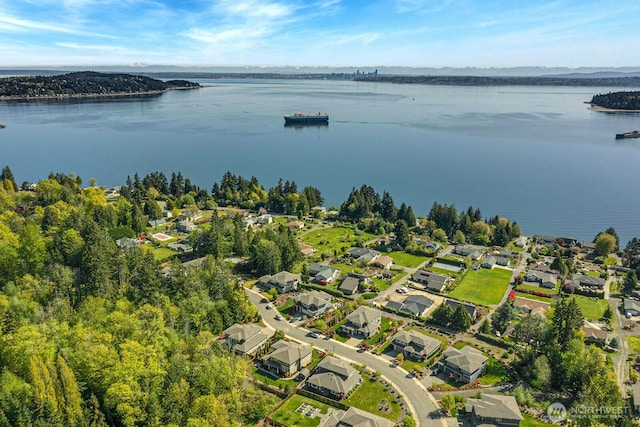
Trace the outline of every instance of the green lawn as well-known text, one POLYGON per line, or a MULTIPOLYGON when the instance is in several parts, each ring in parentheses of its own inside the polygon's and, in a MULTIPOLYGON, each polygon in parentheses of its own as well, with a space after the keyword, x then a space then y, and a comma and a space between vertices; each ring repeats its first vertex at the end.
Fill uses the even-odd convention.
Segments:
POLYGON ((596 320, 602 318, 603 315, 606 308, 609 304, 607 300, 577 295, 570 296, 575 299, 582 311, 584 317, 588 319, 596 320))
POLYGON ((363 382, 343 403, 363 410, 396 422, 401 415, 401 409, 396 399, 387 388, 374 378, 363 374, 363 382), (385 413, 378 408, 383 399, 388 403, 389 411, 385 413))
POLYGON ((405 252, 396 251, 386 254, 392 257, 394 264, 398 265, 412 268, 416 268, 420 264, 427 260, 428 258, 423 256, 419 256, 407 253, 405 252))
POLYGON ((278 307, 278 311, 284 315, 286 316, 291 315, 293 316, 294 312, 294 310, 295 302, 293 298, 288 298, 282 306, 278 307))
POLYGON ((481 384, 485 386, 491 385, 505 381, 510 381, 510 376, 508 372, 505 367, 494 359, 489 357, 486 363, 485 367, 485 371, 479 379, 481 384))
POLYGON ((303 403, 320 409, 320 413, 326 414, 329 408, 334 408, 326 404, 300 395, 294 395, 275 412, 275 413, 270 416, 275 421, 279 422, 290 427, 314 427, 319 425, 321 418, 317 416, 312 418, 297 412, 296 411, 303 403))
MULTIPOLYGON (((417 361, 408 359, 403 361, 401 365, 402 368, 408 371, 414 370, 419 371, 432 361, 433 356, 425 361, 417 361)), ((436 339, 441 342, 441 348, 445 348, 449 345, 449 341, 445 338, 439 335, 431 333, 419 328, 411 327, 413 328, 406 328, 407 331, 411 330, 436 339)))
POLYGON ((164 246, 156 247, 151 246, 153 245, 144 245, 140 247, 144 248, 143 249, 151 252, 156 260, 161 262, 169 259, 178 253, 177 252, 168 248, 164 246))
POLYGON ((525 283, 524 283, 517 286, 518 289, 528 290, 542 292, 552 295, 554 295, 558 293, 558 292, 559 286, 558 288, 557 284, 555 289, 550 289, 546 288, 536 285, 525 283))
POLYGON ((558 425, 556 424, 552 424, 543 422, 538 420, 527 414, 523 414, 523 419, 520 424, 520 427, 554 427, 558 425))
POLYGON ((631 353, 640 353, 640 337, 632 336, 628 336, 627 339, 628 346, 631 353))
POLYGON ((497 305, 504 295, 509 284, 513 271, 499 268, 489 269, 480 268, 482 269, 468 271, 455 288, 449 295, 454 298, 485 306, 497 305))
POLYGON ((280 387, 284 389, 288 386, 290 390, 291 389, 298 385, 298 382, 293 379, 278 379, 256 368, 251 372, 252 377, 257 381, 273 386, 280 387))
POLYGON ((320 253, 327 251, 333 252, 335 250, 340 254, 350 247, 354 246, 356 240, 360 239, 364 241, 368 241, 374 239, 375 235, 359 231, 357 236, 355 231, 348 228, 336 227, 324 228, 312 231, 302 236, 301 239, 304 243, 315 247, 317 252, 320 253))
POLYGON ((366 340, 365 341, 372 345, 377 344, 383 335, 390 331, 393 326, 394 321, 386 317, 381 318, 380 330, 377 334, 366 340))

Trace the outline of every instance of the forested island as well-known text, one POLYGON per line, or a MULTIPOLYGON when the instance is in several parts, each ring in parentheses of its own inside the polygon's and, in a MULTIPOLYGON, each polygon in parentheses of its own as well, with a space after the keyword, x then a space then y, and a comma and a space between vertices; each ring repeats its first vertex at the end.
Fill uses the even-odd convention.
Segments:
POLYGON ((593 107, 594 106, 611 110, 628 111, 640 111, 640 91, 621 91, 619 92, 612 92, 605 94, 594 95, 590 103, 593 107))
POLYGON ((406 84, 442 85, 459 86, 563 86, 586 87, 598 87, 602 86, 617 87, 640 87, 640 77, 565 77, 561 76, 547 77, 536 76, 528 77, 505 77, 497 76, 493 77, 475 76, 389 76, 377 75, 375 76, 366 76, 356 77, 353 81, 370 81, 406 84))
POLYGON ((49 76, 25 76, 0 78, 0 100, 44 98, 73 97, 110 96, 147 94, 157 94, 173 89, 185 89, 198 88, 200 84, 184 80, 173 80, 165 81, 143 76, 127 74, 103 73, 88 71, 49 76))

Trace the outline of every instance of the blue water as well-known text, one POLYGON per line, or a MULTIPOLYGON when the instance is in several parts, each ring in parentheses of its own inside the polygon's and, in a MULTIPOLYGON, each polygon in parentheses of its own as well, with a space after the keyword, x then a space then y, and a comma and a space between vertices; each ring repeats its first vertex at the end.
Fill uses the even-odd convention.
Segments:
POLYGON ((389 191, 398 205, 404 201, 413 206, 416 215, 426 216, 435 200, 465 209, 470 205, 480 208, 485 217, 498 214, 519 222, 525 234, 553 234, 591 241, 597 233, 613 225, 624 242, 640 233, 640 140, 614 141, 614 134, 640 128, 640 114, 607 114, 590 110, 585 103, 593 94, 621 90, 613 88, 495 87, 449 87, 328 81, 256 80, 210 80, 201 90, 169 92, 159 97, 76 101, 0 102, 0 122, 8 125, 0 132, 1 164, 10 166, 18 182, 45 179, 50 171, 78 174, 87 184, 92 177, 105 186, 122 185, 128 175, 180 171, 194 183, 209 190, 227 170, 246 177, 256 176, 266 188, 275 185, 278 179, 295 180, 299 186, 314 185, 323 192, 327 206, 340 204, 354 187, 370 184, 379 192, 389 191), (331 123, 326 127, 284 128, 282 115, 297 112, 329 112, 331 123))

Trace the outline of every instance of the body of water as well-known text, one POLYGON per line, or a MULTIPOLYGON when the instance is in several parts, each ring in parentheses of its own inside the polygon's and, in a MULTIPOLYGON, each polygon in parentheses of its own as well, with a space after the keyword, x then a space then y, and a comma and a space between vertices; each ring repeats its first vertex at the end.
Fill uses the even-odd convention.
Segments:
POLYGON ((123 185, 127 176, 163 170, 169 179, 172 171, 179 171, 197 185, 210 189, 227 170, 247 178, 255 175, 268 190, 278 179, 295 180, 299 187, 312 184, 321 190, 328 206, 344 202, 352 188, 367 184, 379 192, 389 191, 398 206, 403 202, 412 205, 417 216, 426 216, 434 201, 464 209, 470 205, 480 208, 484 217, 499 215, 519 222, 525 234, 553 234, 591 241, 597 233, 613 225, 624 244, 629 238, 640 235, 640 140, 614 141, 614 134, 640 128, 640 114, 609 114, 589 110, 585 103, 593 94, 621 90, 617 88, 515 87, 462 87, 384 84, 341 81, 243 80, 200 81, 207 86, 198 90, 170 92, 158 97, 60 101, 0 102, 0 122, 8 126, 0 131, 0 164, 10 166, 18 182, 43 180, 50 172, 77 173, 87 184, 92 177, 103 186, 123 185), (331 114, 329 127, 284 128, 283 114, 325 112, 331 114))

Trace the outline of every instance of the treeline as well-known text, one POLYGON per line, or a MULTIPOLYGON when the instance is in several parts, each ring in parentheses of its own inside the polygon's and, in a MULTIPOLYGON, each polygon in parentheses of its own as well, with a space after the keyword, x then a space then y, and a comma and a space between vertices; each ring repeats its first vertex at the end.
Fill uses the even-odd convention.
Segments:
POLYGON ((198 83, 181 80, 172 80, 166 82, 148 77, 126 74, 97 73, 88 71, 49 76, 28 76, 0 78, 0 97, 26 97, 94 95, 126 94, 164 91, 176 87, 199 87, 198 83))
POLYGON ((364 76, 355 78, 354 81, 370 81, 406 84, 444 85, 461 86, 511 86, 515 85, 532 86, 563 86, 586 87, 598 87, 602 86, 615 87, 640 87, 640 77, 605 77, 591 78, 569 77, 511 77, 457 76, 364 76))
POLYGON ((605 108, 619 110, 635 110, 640 111, 640 91, 628 92, 630 91, 623 91, 619 92, 612 92, 605 94, 594 95, 590 103, 605 108))

